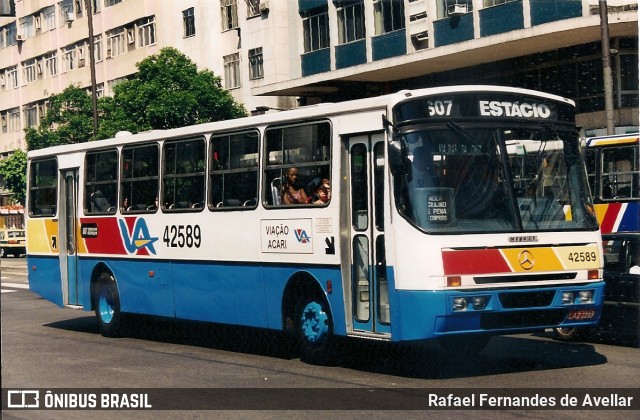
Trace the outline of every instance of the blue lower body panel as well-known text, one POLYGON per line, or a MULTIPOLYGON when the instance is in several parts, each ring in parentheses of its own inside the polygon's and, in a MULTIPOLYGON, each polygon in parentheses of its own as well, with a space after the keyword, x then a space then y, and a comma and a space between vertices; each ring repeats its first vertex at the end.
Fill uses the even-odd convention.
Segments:
POLYGON ((505 334, 532 331, 559 326, 583 326, 594 325, 598 322, 602 307, 604 282, 594 282, 588 284, 514 289, 421 291, 397 291, 395 311, 392 311, 392 332, 394 341, 423 339, 461 333, 484 333, 505 334), (592 290, 593 297, 589 303, 579 303, 578 293, 583 290, 592 290), (567 304, 562 302, 562 292, 572 292, 576 299, 567 304), (454 299, 464 298, 467 305, 462 309, 454 310, 454 299), (483 298, 483 304, 474 308, 472 302, 474 298, 483 298))

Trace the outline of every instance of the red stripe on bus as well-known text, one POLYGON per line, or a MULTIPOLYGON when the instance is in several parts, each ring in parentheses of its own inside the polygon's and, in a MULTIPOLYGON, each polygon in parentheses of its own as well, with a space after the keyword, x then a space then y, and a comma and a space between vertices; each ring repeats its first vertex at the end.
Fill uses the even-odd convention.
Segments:
POLYGON ((442 255, 445 275, 457 275, 480 274, 508 272, 512 271, 501 252, 495 249, 487 250, 472 250, 450 251, 443 251, 442 255))
POLYGON ((90 223, 95 223, 98 227, 98 236, 94 238, 84 238, 88 253, 91 253, 126 255, 127 253, 124 247, 117 219, 118 218, 112 217, 106 218, 85 218, 81 219, 81 224, 90 223))
POLYGON ((610 203, 607 207, 603 219, 601 223, 601 233, 609 233, 613 230, 616 220, 621 209, 622 205, 621 203, 610 203))

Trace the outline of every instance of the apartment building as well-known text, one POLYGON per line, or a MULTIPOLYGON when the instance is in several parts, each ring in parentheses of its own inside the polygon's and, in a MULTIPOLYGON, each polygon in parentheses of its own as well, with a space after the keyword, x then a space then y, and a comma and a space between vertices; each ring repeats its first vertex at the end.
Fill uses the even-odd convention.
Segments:
MULTIPOLYGON (((606 127, 600 17, 596 0, 188 0, 176 1, 138 0, 15 0, 16 17, 0 18, 0 157, 25 147, 24 128, 37 125, 47 107, 47 98, 72 83, 90 89, 88 17, 87 3, 91 6, 94 36, 97 89, 99 95, 110 95, 115 85, 135 73, 137 62, 167 46, 177 47, 199 65, 222 77, 224 86, 254 114, 270 109, 285 109, 307 104, 372 96, 409 88, 469 83, 509 85, 537 89, 570 97, 578 104, 578 121, 587 135, 601 134, 606 127)), ((638 130, 638 2, 609 0, 609 25, 613 78, 616 133, 638 130)))

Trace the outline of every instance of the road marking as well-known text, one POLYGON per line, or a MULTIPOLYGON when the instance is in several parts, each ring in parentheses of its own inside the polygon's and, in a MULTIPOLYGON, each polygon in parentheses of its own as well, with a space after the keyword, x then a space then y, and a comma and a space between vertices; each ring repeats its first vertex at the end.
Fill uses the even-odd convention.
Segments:
POLYGON ((3 289, 1 290, 0 291, 2 293, 8 293, 17 292, 17 290, 7 290, 3 289))
POLYGON ((29 285, 24 283, 1 283, 2 288, 3 287, 7 287, 21 289, 29 289, 29 285))

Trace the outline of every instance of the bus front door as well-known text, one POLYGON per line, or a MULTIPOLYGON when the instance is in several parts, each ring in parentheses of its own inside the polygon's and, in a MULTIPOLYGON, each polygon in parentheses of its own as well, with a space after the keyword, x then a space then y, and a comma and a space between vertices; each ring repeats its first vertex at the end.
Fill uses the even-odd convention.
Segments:
POLYGON ((390 321, 387 276, 385 257, 384 232, 384 133, 351 136, 348 140, 349 162, 348 188, 350 204, 349 209, 351 251, 350 260, 350 280, 351 312, 354 332, 385 334, 390 333, 390 321))
POLYGON ((61 179, 63 187, 61 190, 62 195, 59 200, 61 204, 60 222, 59 226, 60 252, 61 276, 63 280, 63 298, 65 305, 75 306, 80 304, 79 300, 77 270, 77 208, 78 186, 78 169, 66 169, 61 171, 61 179))

